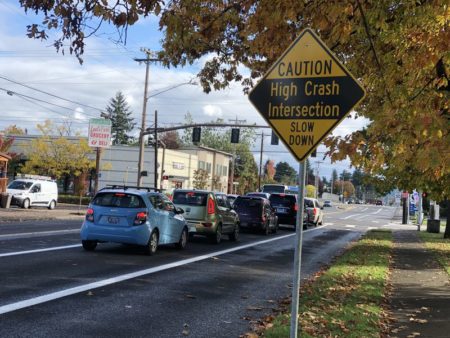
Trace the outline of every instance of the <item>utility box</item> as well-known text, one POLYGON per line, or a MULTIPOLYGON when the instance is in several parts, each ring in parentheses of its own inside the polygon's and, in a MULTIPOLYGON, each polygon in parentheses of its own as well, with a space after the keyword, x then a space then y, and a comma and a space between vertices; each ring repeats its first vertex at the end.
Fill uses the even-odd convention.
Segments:
POLYGON ((0 200, 0 204, 1 208, 9 208, 11 203, 12 197, 12 195, 10 194, 5 193, 1 193, 0 200))
POLYGON ((440 233, 440 220, 427 219, 427 232, 432 233, 440 233))

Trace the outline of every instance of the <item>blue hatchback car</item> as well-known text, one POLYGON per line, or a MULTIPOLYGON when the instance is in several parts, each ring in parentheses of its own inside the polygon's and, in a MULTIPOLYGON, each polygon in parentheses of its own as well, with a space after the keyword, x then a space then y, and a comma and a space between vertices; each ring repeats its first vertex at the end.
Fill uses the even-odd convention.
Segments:
POLYGON ((146 252, 150 255, 154 254, 160 244, 174 244, 181 249, 186 248, 188 237, 188 228, 182 215, 183 209, 177 207, 163 194, 153 191, 149 188, 143 188, 120 186, 112 186, 100 190, 95 196, 89 205, 81 230, 81 237, 83 248, 88 251, 94 250, 99 242, 110 242, 140 245, 145 247, 146 252))

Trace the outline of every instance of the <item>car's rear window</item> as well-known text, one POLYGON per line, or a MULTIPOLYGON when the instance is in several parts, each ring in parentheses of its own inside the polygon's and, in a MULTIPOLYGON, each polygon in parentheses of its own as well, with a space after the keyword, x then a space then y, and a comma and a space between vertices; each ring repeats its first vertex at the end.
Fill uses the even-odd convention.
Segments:
POLYGON ((192 191, 184 192, 176 191, 173 196, 173 203, 176 204, 186 205, 199 206, 206 206, 207 202, 208 193, 200 192, 190 192, 192 191))
POLYGON ((98 193, 93 200, 91 204, 98 206, 110 207, 129 208, 144 208, 146 207, 145 203, 140 196, 121 192, 106 192, 102 193, 98 193))
POLYGON ((294 195, 282 195, 272 194, 269 199, 271 203, 277 205, 290 206, 295 204, 296 203, 296 199, 294 195))
POLYGON ((314 208, 314 202, 313 200, 306 199, 305 198, 304 203, 306 207, 314 208))
POLYGON ((244 210, 253 209, 261 210, 262 204, 263 201, 259 199, 237 198, 234 203, 233 206, 236 211, 244 210))

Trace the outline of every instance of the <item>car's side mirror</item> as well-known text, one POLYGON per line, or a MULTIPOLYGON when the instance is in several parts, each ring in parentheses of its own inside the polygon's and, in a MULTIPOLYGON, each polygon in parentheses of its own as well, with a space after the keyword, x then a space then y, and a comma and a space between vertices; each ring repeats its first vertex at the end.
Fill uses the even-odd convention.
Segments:
POLYGON ((184 209, 183 209, 180 207, 176 207, 175 209, 175 213, 178 214, 183 214, 184 213, 184 209))

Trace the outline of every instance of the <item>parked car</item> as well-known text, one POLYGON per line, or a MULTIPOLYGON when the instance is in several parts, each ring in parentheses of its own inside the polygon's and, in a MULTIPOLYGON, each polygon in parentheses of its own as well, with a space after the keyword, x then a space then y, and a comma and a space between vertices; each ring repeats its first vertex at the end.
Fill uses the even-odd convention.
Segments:
POLYGON ((262 188, 262 192, 271 193, 286 193, 288 189, 288 186, 279 184, 264 184, 262 188))
POLYGON ((198 190, 184 190, 174 190, 173 197, 173 201, 176 206, 181 207, 185 210, 185 216, 189 229, 189 236, 200 235, 209 237, 212 242, 217 244, 220 243, 223 235, 227 235, 231 241, 237 241, 239 234, 239 218, 236 212, 232 208, 225 194, 210 191, 198 190))
POLYGON ((239 196, 234 203, 233 208, 237 213, 239 217, 241 229, 256 230, 262 231, 266 236, 271 232, 276 233, 278 229, 278 218, 268 199, 250 196, 239 196))
POLYGON ((383 205, 382 200, 376 200, 376 205, 383 205))
POLYGON ((270 195, 270 193, 264 192, 247 192, 245 196, 261 197, 264 198, 269 199, 270 195))
POLYGON ((323 204, 323 207, 332 207, 332 203, 331 200, 325 200, 323 204))
POLYGON ((232 207, 233 205, 233 204, 237 197, 239 197, 239 195, 235 194, 227 194, 226 197, 232 207))
POLYGON ((114 186, 100 190, 89 204, 81 230, 81 237, 83 248, 89 251, 94 250, 99 242, 110 242, 141 245, 145 247, 146 253, 152 255, 157 251, 158 245, 167 244, 174 244, 182 250, 186 247, 188 239, 188 227, 182 215, 184 211, 176 206, 163 194, 156 192, 151 192, 150 189, 121 186, 123 187, 114 186))
MULTIPOLYGON (((296 220, 297 212, 298 208, 297 195, 292 194, 276 193, 271 193, 269 200, 271 205, 274 209, 280 225, 292 225, 296 228, 296 220)), ((307 216, 304 212, 303 226, 303 230, 307 228, 307 222, 306 224, 307 216)))
POLYGON ((22 178, 12 181, 7 188, 7 193, 12 195, 11 204, 27 209, 33 206, 40 206, 46 207, 51 210, 55 208, 58 200, 58 191, 56 182, 49 177, 34 175, 22 175, 22 178))
POLYGON ((319 225, 323 225, 323 206, 321 206, 318 200, 314 198, 308 198, 304 197, 305 209, 307 216, 308 214, 307 223, 315 226, 319 225))

